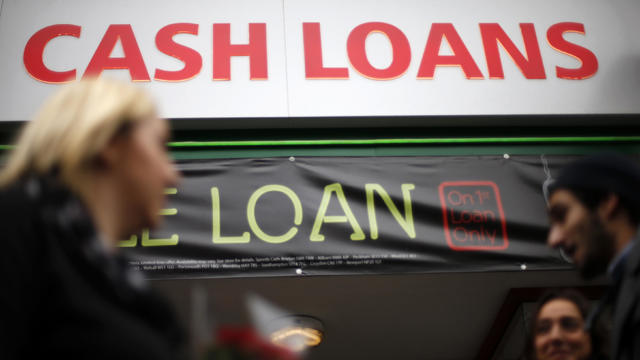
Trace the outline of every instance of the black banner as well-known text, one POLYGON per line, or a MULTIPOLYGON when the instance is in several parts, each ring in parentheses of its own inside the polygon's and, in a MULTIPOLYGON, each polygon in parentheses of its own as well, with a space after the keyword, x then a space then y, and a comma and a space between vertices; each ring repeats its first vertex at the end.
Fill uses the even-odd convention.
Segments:
POLYGON ((134 265, 151 277, 310 275, 368 273, 477 271, 513 271, 567 268, 568 264, 558 254, 545 246, 547 226, 543 184, 556 169, 567 161, 566 157, 506 156, 377 157, 322 157, 204 160, 177 163, 184 177, 178 189, 168 189, 168 202, 163 227, 152 233, 144 232, 121 244, 134 265))

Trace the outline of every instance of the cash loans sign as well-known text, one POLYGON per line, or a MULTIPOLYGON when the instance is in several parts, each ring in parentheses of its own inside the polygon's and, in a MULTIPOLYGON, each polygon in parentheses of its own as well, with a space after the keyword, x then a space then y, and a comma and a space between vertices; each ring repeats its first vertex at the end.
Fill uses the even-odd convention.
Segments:
MULTIPOLYGON (((349 79, 354 73, 373 80, 391 80, 404 76, 413 76, 417 79, 434 79, 437 67, 449 66, 458 67, 467 79, 504 79, 503 61, 514 61, 525 79, 547 79, 538 37, 533 23, 519 23, 524 48, 519 48, 498 23, 479 23, 478 28, 486 63, 486 71, 480 68, 481 59, 474 58, 469 51, 465 42, 452 23, 432 23, 424 48, 412 49, 406 36, 401 29, 392 24, 383 22, 366 22, 356 26, 345 36, 346 56, 351 63, 336 67, 328 67, 323 64, 323 49, 320 22, 302 22, 303 48, 298 50, 304 55, 304 76, 306 80, 321 79, 349 79), (368 37, 376 32, 386 36, 391 50, 391 63, 385 67, 377 67, 367 51, 366 44, 368 37), (416 74, 406 75, 410 62, 420 60, 420 65, 416 74), (450 52, 442 55, 441 48, 445 42, 449 46, 450 52), (502 59, 500 48, 509 55, 510 60, 502 59)), ((268 80, 269 74, 267 47, 267 23, 249 23, 249 38, 247 43, 231 43, 231 23, 216 23, 209 27, 213 32, 213 42, 209 53, 203 54, 174 40, 174 35, 183 34, 198 36, 202 30, 200 25, 195 23, 173 23, 158 29, 155 38, 156 49, 165 55, 179 60, 184 66, 178 70, 166 70, 145 62, 138 44, 138 39, 130 24, 110 24, 96 47, 88 66, 82 71, 82 77, 95 76, 111 69, 127 69, 132 81, 189 81, 200 74, 203 64, 203 56, 212 56, 213 80, 231 80, 231 57, 249 57, 249 79, 254 80, 268 80), (125 55, 113 58, 112 52, 119 43, 125 55)), ((23 62, 28 73, 38 81, 57 84, 76 80, 80 74, 77 68, 51 70, 47 65, 45 51, 51 40, 62 36, 80 38, 82 34, 82 27, 74 24, 55 24, 40 29, 31 36, 24 47, 23 62)), ((563 37, 568 33, 576 33, 586 36, 585 24, 577 22, 561 22, 551 25, 546 32, 546 45, 558 52, 577 59, 579 65, 572 68, 556 66, 554 76, 561 79, 580 80, 592 77, 598 70, 597 56, 590 50, 563 37)))

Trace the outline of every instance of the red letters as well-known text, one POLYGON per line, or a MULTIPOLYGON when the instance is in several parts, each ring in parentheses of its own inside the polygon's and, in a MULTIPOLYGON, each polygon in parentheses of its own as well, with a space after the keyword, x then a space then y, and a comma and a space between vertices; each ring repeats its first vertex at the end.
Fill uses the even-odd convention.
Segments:
POLYGON ((547 40, 552 48, 575 58, 583 64, 579 69, 569 69, 556 66, 556 74, 558 78, 569 79, 575 79, 579 80, 588 78, 594 75, 598 69, 598 62, 596 57, 592 52, 585 48, 569 42, 562 37, 565 32, 574 32, 585 35, 584 25, 580 23, 566 22, 556 24, 550 27, 547 32, 547 40))
MULTIPOLYGON (((355 27, 346 38, 346 54, 353 68, 365 77, 376 80, 391 80, 402 76, 410 66, 412 53, 409 41, 400 28, 384 22, 366 22, 355 27), (373 67, 366 45, 368 36, 377 31, 386 36, 391 46, 392 62, 384 69, 373 67)), ((534 25, 530 23, 519 24, 525 51, 520 51, 498 23, 480 23, 479 28, 487 64, 488 79, 504 79, 504 74, 500 47, 508 54, 526 79, 545 79, 546 75, 534 25)), ((245 44, 231 44, 230 23, 213 24, 213 46, 212 53, 213 80, 231 80, 231 56, 248 56, 250 80, 268 80, 267 36, 265 23, 249 23, 249 41, 245 44)), ((106 69, 127 69, 133 81, 151 81, 131 24, 116 24, 108 27, 86 69, 83 77, 98 76, 106 69), (119 58, 110 56, 120 40, 124 56, 119 58)), ((458 66, 467 79, 484 79, 483 74, 452 23, 432 23, 417 74, 417 79, 433 79, 437 66, 458 66), (441 55, 440 51, 445 40, 450 48, 451 55, 441 55)), ((166 70, 155 68, 154 81, 186 81, 198 75, 202 71, 203 59, 199 51, 173 41, 176 34, 188 34, 198 36, 200 25, 193 23, 174 23, 161 28, 154 37, 157 50, 184 63, 184 67, 179 70, 166 70)), ((26 71, 36 80, 49 83, 62 83, 76 80, 76 68, 65 71, 54 71, 47 67, 42 56, 52 39, 62 36, 80 37, 81 26, 68 24, 59 24, 46 27, 36 32, 27 42, 24 49, 23 60, 26 71)), ((577 68, 567 68, 556 66, 556 76, 561 79, 580 80, 593 76, 598 71, 598 60, 592 51, 564 39, 563 35, 569 31, 585 35, 585 27, 582 23, 563 22, 552 25, 547 31, 547 41, 554 50, 568 55, 578 60, 582 64, 577 68)), ((305 79, 349 79, 349 67, 328 67, 324 66, 320 23, 311 22, 302 24, 305 79)))
POLYGON ((104 69, 128 69, 131 77, 132 81, 150 81, 150 79, 132 29, 131 25, 125 24, 119 25, 110 25, 94 54, 83 76, 83 77, 96 76, 100 75, 104 69), (118 58, 109 57, 119 39, 123 47, 124 57, 118 58))
POLYGON ((376 80, 390 80, 401 76, 407 69, 411 60, 411 51, 409 43, 405 35, 396 27, 387 23, 377 22, 368 22, 360 25, 353 29, 348 38, 347 43, 347 50, 350 61, 355 70, 364 76, 376 80), (373 32, 380 32, 387 36, 391 44, 393 56, 392 63, 385 69, 378 69, 372 66, 367 57, 365 45, 366 38, 373 32))
POLYGON ((244 45, 232 45, 230 42, 230 24, 213 24, 213 80, 230 80, 231 76, 230 71, 230 61, 231 56, 249 56, 250 66, 250 80, 266 80, 268 76, 267 66, 266 23, 249 23, 249 43, 244 45))
POLYGON ((184 33, 189 34, 198 35, 198 25, 190 23, 176 23, 164 27, 158 31, 155 42, 158 50, 183 62, 185 65, 183 69, 178 71, 167 71, 159 69, 155 70, 154 80, 169 81, 181 81, 188 80, 194 77, 201 71, 202 65, 202 58, 198 52, 190 48, 177 43, 173 41, 173 35, 184 33))
POLYGON ((487 62, 489 73, 489 77, 495 79, 503 79, 504 75, 498 47, 498 42, 502 45, 504 49, 512 58, 523 74, 528 79, 545 79, 546 77, 539 47, 533 24, 527 23, 520 24, 521 30, 528 59, 524 58, 520 52, 498 23, 480 23, 480 29, 487 62))
POLYGON ((306 79, 347 79, 349 75, 348 69, 335 67, 334 68, 324 67, 323 64, 321 36, 319 23, 303 23, 303 36, 304 46, 305 68, 305 75, 306 79))
POLYGON ((48 42, 54 38, 60 36, 72 36, 78 38, 80 37, 81 27, 76 25, 66 24, 59 24, 46 27, 36 32, 28 41, 25 47, 23 55, 23 62, 28 73, 37 80, 48 83, 63 83, 75 80, 76 76, 76 69, 67 71, 59 72, 48 69, 44 63, 43 56, 44 50, 48 42))
POLYGON ((451 23, 434 23, 431 28, 423 56, 418 73, 418 79, 433 79, 435 71, 437 66, 460 66, 465 75, 469 79, 483 79, 483 75, 466 47, 464 43, 451 23), (454 55, 439 55, 439 53, 443 38, 447 41, 454 55))

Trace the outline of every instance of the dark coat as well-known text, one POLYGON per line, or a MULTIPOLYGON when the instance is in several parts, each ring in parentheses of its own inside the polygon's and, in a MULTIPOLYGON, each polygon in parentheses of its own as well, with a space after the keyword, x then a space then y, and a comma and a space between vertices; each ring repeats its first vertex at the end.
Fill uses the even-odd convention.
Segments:
POLYGON ((636 238, 636 243, 625 261, 624 274, 618 285, 616 298, 614 308, 614 313, 612 335, 612 344, 613 346, 612 359, 621 360, 636 360, 640 359, 640 244, 636 238))
POLYGON ((85 207, 72 193, 52 179, 32 177, 0 191, 0 273, 2 284, 0 290, 0 359, 64 358, 69 359, 182 359, 185 349, 185 339, 170 306, 148 289, 140 274, 129 269, 125 258, 106 252, 85 207))

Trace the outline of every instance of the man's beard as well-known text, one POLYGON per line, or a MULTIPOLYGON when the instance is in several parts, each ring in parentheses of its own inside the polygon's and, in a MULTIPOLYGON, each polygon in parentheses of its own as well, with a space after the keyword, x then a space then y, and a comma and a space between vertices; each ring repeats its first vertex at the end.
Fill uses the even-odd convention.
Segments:
POLYGON ((586 279, 591 279, 606 272, 607 268, 615 253, 614 242, 614 236, 606 230, 601 220, 594 213, 590 218, 584 228, 584 237, 583 244, 585 253, 583 263, 577 267, 582 277, 586 279))

